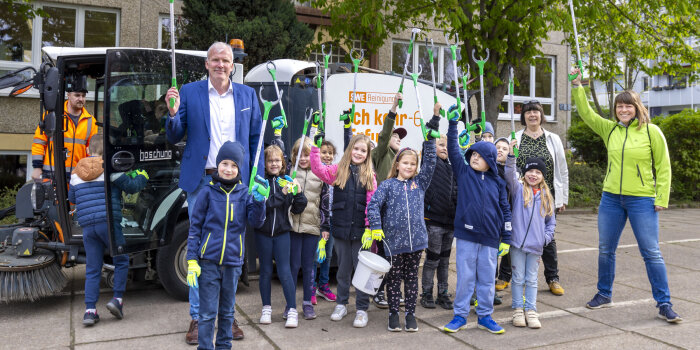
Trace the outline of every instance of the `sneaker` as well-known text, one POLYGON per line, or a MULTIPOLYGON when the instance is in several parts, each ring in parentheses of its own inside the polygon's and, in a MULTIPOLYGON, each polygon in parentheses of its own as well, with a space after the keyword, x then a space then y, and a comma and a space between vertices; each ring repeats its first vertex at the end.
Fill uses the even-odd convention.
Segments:
POLYGON ((295 308, 290 308, 287 313, 286 323, 285 324, 285 328, 296 328, 298 325, 298 314, 295 308))
POLYGON ((670 323, 678 323, 682 321, 682 318, 676 313, 672 310, 671 305, 672 304, 662 304, 659 308, 659 312, 658 317, 665 320, 670 323))
POLYGON ((315 319, 317 316, 314 310, 314 309, 313 305, 310 305, 306 304, 308 305, 303 305, 303 309, 304 319, 307 320, 315 319))
POLYGON ((113 315, 118 319, 122 319, 123 318, 123 314, 122 310, 123 306, 123 302, 121 302, 116 298, 112 298, 106 305, 106 307, 110 312, 113 315))
POLYGON ((339 305, 336 305, 332 314, 330 317, 332 321, 338 321, 342 320, 343 317, 347 315, 347 309, 345 305, 337 304, 339 305))
POLYGON ((478 320, 478 328, 487 330, 491 333, 496 334, 501 334, 505 332, 505 330, 499 325, 494 321, 490 315, 482 317, 481 316, 478 320))
POLYGON ((336 297, 332 292, 328 284, 324 284, 324 285, 319 286, 317 290, 316 291, 316 295, 317 295, 323 298, 328 301, 332 301, 330 302, 336 301, 336 297))
POLYGON ((435 301, 431 292, 425 292, 421 294, 420 304, 425 308, 430 309, 435 309, 436 307, 435 301))
POLYGON ((387 329, 392 332, 399 332, 402 330, 400 324, 399 317, 398 313, 390 313, 388 323, 388 327, 387 329))
POLYGON ((539 317, 538 313, 534 310, 527 310, 525 314, 526 314, 526 319, 528 327, 531 328, 536 329, 541 328, 541 324, 538 318, 540 318, 539 317))
POLYGON ((447 290, 444 291, 438 294, 438 299, 437 297, 436 303, 443 308, 448 310, 453 309, 453 303, 451 299, 450 300, 451 294, 447 293, 447 290))
POLYGON ((495 286, 495 290, 497 291, 501 291, 505 289, 509 286, 510 283, 506 281, 498 279, 496 282, 495 286))
POLYGON ((418 331, 418 327, 415 315, 408 313, 410 314, 406 314, 405 319, 405 331, 410 332, 416 332, 418 331))
POLYGON ((317 297, 316 299, 317 288, 315 287, 314 286, 312 290, 311 303, 313 305, 317 305, 317 297))
POLYGON ((268 306, 263 306, 259 323, 262 324, 271 324, 271 315, 272 313, 271 306, 267 305, 268 306))
POLYGON ((353 327, 360 328, 366 327, 368 322, 368 315, 366 311, 359 310, 356 312, 356 316, 353 323, 353 327))
POLYGON ((446 325, 443 328, 444 331, 449 333, 453 333, 458 331, 462 329, 466 329, 467 327, 467 323, 466 319, 460 316, 456 315, 455 315, 453 319, 446 325))
POLYGON ((551 293, 555 295, 560 296, 564 295, 564 290, 559 281, 553 281, 549 283, 549 288, 551 293))
POLYGON ((93 326, 95 324, 99 322, 99 316, 97 313, 93 312, 85 312, 82 324, 87 327, 93 326))
POLYGON ((373 301, 377 307, 381 309, 385 309, 389 308, 389 306, 383 291, 379 291, 373 298, 373 301))
POLYGON ((496 293, 494 295, 493 305, 501 305, 502 303, 502 297, 496 293))
POLYGON ((593 299, 586 304, 586 308, 592 309, 605 308, 612 307, 613 305, 611 298, 605 297, 598 293, 593 297, 593 299))
POLYGON ((512 321, 512 322, 515 327, 526 327, 526 322, 523 308, 516 308, 513 314, 512 321))
POLYGON ((286 320, 287 318, 287 314, 289 310, 288 306, 287 308, 286 306, 285 309, 283 313, 282 318, 286 320))

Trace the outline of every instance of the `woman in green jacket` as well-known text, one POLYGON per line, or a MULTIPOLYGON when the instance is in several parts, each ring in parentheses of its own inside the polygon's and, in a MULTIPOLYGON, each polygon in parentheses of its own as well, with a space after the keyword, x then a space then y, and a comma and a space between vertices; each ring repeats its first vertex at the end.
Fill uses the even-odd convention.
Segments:
POLYGON ((669 322, 681 322, 681 317, 672 310, 665 263, 659 248, 659 235, 658 212, 667 208, 670 190, 671 170, 669 155, 664 135, 656 125, 650 123, 650 115, 636 92, 628 90, 617 95, 614 101, 615 121, 603 118, 591 109, 581 84, 581 77, 577 68, 571 72, 579 75, 573 81, 572 95, 580 116, 588 126, 602 138, 608 151, 608 161, 602 196, 598 213, 599 249, 598 266, 598 293, 585 305, 592 309, 612 306, 612 287, 615 274, 615 252, 623 229, 628 217, 630 222, 642 256, 644 260, 653 295, 659 309, 659 317, 669 322))

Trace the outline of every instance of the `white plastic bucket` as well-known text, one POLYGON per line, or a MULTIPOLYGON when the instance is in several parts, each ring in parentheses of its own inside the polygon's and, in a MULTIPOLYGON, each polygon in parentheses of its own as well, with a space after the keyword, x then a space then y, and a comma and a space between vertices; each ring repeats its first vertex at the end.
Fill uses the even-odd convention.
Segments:
POLYGON ((358 263, 352 282, 353 286, 358 290, 370 295, 376 295, 378 291, 385 274, 389 272, 391 265, 388 261, 378 255, 368 251, 360 251, 358 254, 358 263))

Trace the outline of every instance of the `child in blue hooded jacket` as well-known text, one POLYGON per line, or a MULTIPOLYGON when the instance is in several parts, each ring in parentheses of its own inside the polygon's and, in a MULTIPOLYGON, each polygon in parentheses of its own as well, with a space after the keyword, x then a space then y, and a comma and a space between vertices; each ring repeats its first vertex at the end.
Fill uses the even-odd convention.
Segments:
POLYGON ((544 179, 547 170, 543 158, 528 158, 522 171, 522 182, 518 175, 513 149, 518 140, 512 140, 510 144, 510 151, 505 165, 506 180, 512 204, 513 230, 511 241, 510 257, 512 270, 512 290, 513 326, 520 327, 541 328, 536 309, 538 267, 543 248, 553 239, 556 222, 554 214, 554 199, 544 179))
MULTIPOLYGON (((416 301, 418 293, 418 269, 423 249, 428 248, 428 237, 424 217, 424 202, 425 192, 431 182, 436 162, 435 140, 429 135, 423 146, 424 152, 420 172, 417 172, 419 159, 418 152, 409 148, 404 148, 397 153, 387 179, 380 184, 368 206, 368 215, 373 237, 382 237, 388 248, 385 252, 391 257, 392 266, 387 275, 387 286, 389 310, 388 331, 400 331, 399 310, 401 294, 401 282, 404 281, 405 309, 405 330, 411 332, 418 330, 415 314, 416 301)), ((438 115, 436 123, 427 125, 437 130, 438 115)))
POLYGON ((228 141, 221 146, 216 159, 217 170, 212 176, 212 181, 201 190, 190 217, 190 225, 187 251, 188 273, 187 281, 191 288, 200 288, 200 318, 198 324, 198 349, 213 349, 214 323, 218 313, 218 330, 215 342, 217 348, 231 348, 232 328, 236 290, 244 259, 244 247, 246 224, 250 223, 254 227, 260 227, 265 219, 265 203, 268 184, 263 181, 255 184, 250 195, 247 186, 240 181, 241 177, 238 165, 244 161, 244 149, 240 143, 228 141))
POLYGON ((450 111, 449 115, 448 144, 448 156, 458 183, 457 207, 454 226, 456 242, 457 284, 454 305, 454 319, 443 328, 448 332, 455 332, 466 327, 466 321, 469 311, 469 301, 476 285, 478 305, 475 310, 478 317, 478 327, 494 333, 503 333, 504 329, 491 318, 495 289, 495 276, 498 254, 503 254, 508 251, 511 235, 511 214, 507 198, 505 182, 499 177, 496 162, 497 154, 495 146, 489 142, 482 141, 474 143, 467 151, 465 155, 468 164, 464 163, 458 142, 457 123, 460 114, 456 111, 450 111))

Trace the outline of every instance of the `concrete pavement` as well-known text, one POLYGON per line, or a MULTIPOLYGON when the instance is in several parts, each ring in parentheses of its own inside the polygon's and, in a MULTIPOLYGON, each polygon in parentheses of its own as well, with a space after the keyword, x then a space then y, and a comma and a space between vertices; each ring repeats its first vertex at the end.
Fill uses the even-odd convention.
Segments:
MULTIPOLYGON (((452 318, 452 311, 439 308, 427 311, 418 305, 416 312, 420 330, 416 333, 391 333, 386 330, 388 312, 370 306, 368 328, 358 329, 352 327, 355 309, 354 298, 350 300, 348 317, 339 322, 332 322, 329 318, 335 304, 320 299, 316 309, 319 318, 308 321, 300 319, 298 329, 285 329, 282 314, 284 303, 280 284, 273 281, 273 325, 258 325, 261 305, 256 281, 251 282, 251 287, 240 286, 237 295, 236 317, 245 333, 245 340, 233 343, 234 348, 257 349, 381 349, 394 348, 417 349, 458 348, 488 349, 571 348, 700 349, 700 289, 696 286, 700 278, 700 209, 678 209, 661 212, 661 249, 666 262, 674 309, 685 319, 681 324, 668 324, 657 317, 644 265, 629 225, 625 229, 617 253, 617 275, 614 287, 614 308, 588 311, 583 305, 596 293, 597 271, 597 231, 595 214, 569 214, 559 216, 556 234, 561 282, 566 291, 564 296, 553 296, 548 290, 541 271, 539 278, 538 309, 541 316, 542 329, 514 328, 510 323, 510 288, 502 292, 504 304, 496 307, 493 317, 507 330, 503 335, 494 335, 475 328, 476 318, 472 313, 468 320, 469 328, 454 334, 446 334, 439 329, 452 318)), ((130 284, 125 297, 125 318, 120 321, 113 318, 104 306, 111 294, 107 292, 102 294, 97 308, 102 320, 95 327, 85 328, 81 325, 83 310, 83 268, 65 269, 71 280, 63 295, 32 302, 0 305, 0 318, 3 330, 0 334, 0 349, 111 349, 138 348, 161 349, 195 349, 183 343, 189 322, 188 303, 172 300, 160 286, 146 283, 130 284)), ((450 287, 454 294, 456 272, 451 264, 450 287)), ((300 288, 297 292, 299 306, 302 294, 300 288)))

